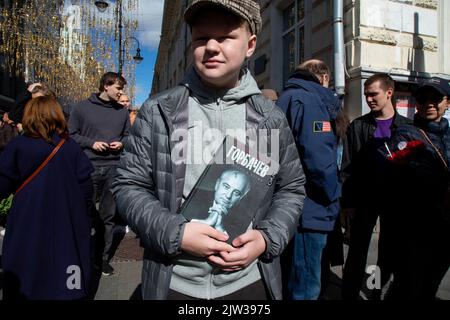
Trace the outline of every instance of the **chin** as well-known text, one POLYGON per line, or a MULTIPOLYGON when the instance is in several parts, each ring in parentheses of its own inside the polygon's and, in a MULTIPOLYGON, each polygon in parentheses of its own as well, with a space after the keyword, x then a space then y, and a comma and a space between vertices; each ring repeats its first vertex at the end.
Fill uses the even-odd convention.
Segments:
POLYGON ((216 81, 220 81, 224 77, 225 73, 221 71, 216 69, 204 69, 200 71, 199 74, 201 78, 206 79, 210 82, 216 81))

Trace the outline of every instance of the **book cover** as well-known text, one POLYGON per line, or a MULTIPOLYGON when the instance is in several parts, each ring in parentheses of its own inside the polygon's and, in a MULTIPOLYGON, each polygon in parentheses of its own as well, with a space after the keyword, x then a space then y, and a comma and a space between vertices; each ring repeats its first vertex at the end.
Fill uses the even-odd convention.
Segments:
POLYGON ((227 135, 222 144, 215 153, 213 158, 204 171, 181 208, 181 214, 189 220, 208 224, 216 229, 229 235, 229 243, 238 236, 246 232, 257 210, 261 205, 262 201, 271 201, 271 199, 264 199, 274 181, 275 174, 278 167, 272 164, 268 157, 264 157, 264 161, 260 161, 259 156, 255 156, 248 152, 249 148, 227 135))

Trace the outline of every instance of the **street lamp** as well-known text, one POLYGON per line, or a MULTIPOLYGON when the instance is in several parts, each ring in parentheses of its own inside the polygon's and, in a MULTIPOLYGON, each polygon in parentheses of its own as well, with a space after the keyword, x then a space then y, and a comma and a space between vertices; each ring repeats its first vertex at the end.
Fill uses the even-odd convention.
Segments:
MULTIPOLYGON (((137 45, 136 54, 137 55, 133 56, 133 60, 138 64, 140 64, 143 60, 144 58, 141 56, 140 51, 141 53, 140 45, 138 39, 132 36, 130 36, 125 40, 125 44, 128 39, 132 39, 132 40, 136 41, 137 45)), ((122 56, 126 55, 124 51, 122 56)))
MULTIPOLYGON (((116 7, 117 7, 118 23, 119 21, 118 28, 118 33, 119 55, 119 68, 118 72, 121 76, 124 63, 125 49, 122 43, 122 32, 123 26, 122 22, 123 12, 122 0, 117 0, 116 7)), ((139 42, 135 37, 130 37, 125 40, 125 43, 129 39, 134 39, 138 45, 137 49, 136 54, 133 58, 135 62, 139 64, 144 59, 139 52, 141 52, 139 42)), ((109 6, 108 2, 104 1, 95 1, 95 4, 99 11, 102 12, 106 11, 107 7, 109 6)))

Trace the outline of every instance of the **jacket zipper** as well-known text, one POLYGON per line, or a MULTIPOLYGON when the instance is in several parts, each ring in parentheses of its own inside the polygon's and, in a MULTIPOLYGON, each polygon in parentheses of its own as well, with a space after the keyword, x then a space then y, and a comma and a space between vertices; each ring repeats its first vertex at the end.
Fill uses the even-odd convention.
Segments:
POLYGON ((223 127, 222 120, 222 108, 220 104, 220 98, 217 98, 216 104, 217 108, 218 116, 218 126, 220 131, 223 132, 223 130, 222 125, 223 127))

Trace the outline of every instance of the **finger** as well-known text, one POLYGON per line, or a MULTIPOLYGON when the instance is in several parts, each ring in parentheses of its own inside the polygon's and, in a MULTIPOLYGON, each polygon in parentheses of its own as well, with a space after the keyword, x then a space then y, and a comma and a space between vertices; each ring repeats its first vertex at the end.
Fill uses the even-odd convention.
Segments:
POLYGON ((229 237, 228 235, 222 232, 221 232, 210 226, 203 224, 207 229, 206 234, 212 238, 216 239, 220 241, 227 241, 229 237))
POLYGON ((235 238, 232 243, 234 247, 240 247, 252 240, 251 234, 248 232, 245 233, 235 238))
POLYGON ((228 252, 236 251, 237 249, 225 242, 220 241, 216 241, 212 248, 214 251, 215 252, 230 251, 228 252))
POLYGON ((240 267, 234 267, 232 268, 223 268, 220 270, 227 272, 233 272, 238 271, 244 269, 240 267))
POLYGON ((233 272, 244 269, 244 267, 240 265, 237 265, 235 266, 222 268, 222 271, 229 272, 233 272))
POLYGON ((210 255, 208 258, 209 261, 215 265, 221 268, 232 268, 236 266, 236 263, 228 262, 224 261, 220 256, 214 255, 210 255))
POLYGON ((214 265, 218 267, 224 271, 231 272, 243 269, 242 263, 241 262, 237 263, 233 263, 227 262, 220 258, 219 256, 212 255, 208 257, 209 262, 214 265))
POLYGON ((220 255, 223 260, 230 263, 235 263, 239 261, 243 261, 247 259, 248 258, 248 254, 246 250, 241 248, 242 249, 236 248, 236 250, 228 252, 220 252, 220 255))

